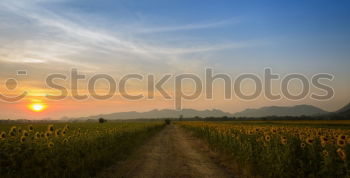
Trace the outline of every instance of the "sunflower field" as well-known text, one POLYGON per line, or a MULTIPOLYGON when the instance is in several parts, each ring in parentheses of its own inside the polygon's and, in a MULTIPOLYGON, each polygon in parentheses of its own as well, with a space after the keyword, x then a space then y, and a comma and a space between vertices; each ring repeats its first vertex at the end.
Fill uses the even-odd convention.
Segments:
POLYGON ((350 177, 350 130, 337 128, 313 127, 309 124, 302 125, 274 124, 247 123, 219 122, 177 122, 186 129, 191 131, 197 136, 207 141, 212 148, 228 155, 234 164, 238 166, 237 170, 242 170, 249 172, 249 176, 268 177, 350 177))
POLYGON ((120 160, 125 159, 130 152, 136 147, 141 144, 149 137, 158 131, 164 126, 164 122, 131 122, 123 123, 116 122, 114 123, 106 123, 102 124, 94 123, 77 123, 45 125, 41 124, 25 125, 21 124, 17 125, 0 125, 0 177, 93 177, 100 170, 120 160))

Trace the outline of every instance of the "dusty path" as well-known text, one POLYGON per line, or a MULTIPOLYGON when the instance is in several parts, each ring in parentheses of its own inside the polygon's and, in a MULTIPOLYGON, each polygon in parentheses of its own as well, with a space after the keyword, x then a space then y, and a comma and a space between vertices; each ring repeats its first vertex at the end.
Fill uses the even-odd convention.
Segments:
POLYGON ((181 178, 196 177, 201 178, 205 177, 216 178, 223 178, 230 177, 224 169, 218 166, 206 155, 200 151, 199 145, 196 145, 193 141, 195 138, 184 132, 184 130, 173 125, 169 125, 138 150, 130 159, 117 166, 112 167, 104 172, 101 176, 104 177, 115 177, 160 178, 173 178, 177 177, 181 178))

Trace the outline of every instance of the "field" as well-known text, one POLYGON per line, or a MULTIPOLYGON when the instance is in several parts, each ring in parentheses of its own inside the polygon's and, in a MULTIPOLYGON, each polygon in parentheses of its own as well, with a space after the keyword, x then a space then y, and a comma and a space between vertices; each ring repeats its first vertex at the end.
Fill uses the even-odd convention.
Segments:
POLYGON ((251 122, 179 122, 178 124, 187 129, 195 133, 195 135, 207 141, 212 148, 226 155, 235 169, 237 174, 248 176, 277 177, 350 177, 350 138, 349 121, 302 121, 298 122, 288 121, 276 121, 272 122, 256 121, 251 122))
POLYGON ((94 176, 97 172, 119 160, 125 159, 130 152, 144 142, 145 140, 163 127, 163 122, 133 122, 128 123, 66 123, 62 124, 4 125, 0 125, 0 177, 87 177, 94 176))
POLYGON ((219 122, 187 121, 177 121, 171 124, 167 124, 162 121, 140 122, 74 123, 39 124, 0 124, 0 177, 160 177, 291 177, 350 177, 350 121, 241 121, 219 122))

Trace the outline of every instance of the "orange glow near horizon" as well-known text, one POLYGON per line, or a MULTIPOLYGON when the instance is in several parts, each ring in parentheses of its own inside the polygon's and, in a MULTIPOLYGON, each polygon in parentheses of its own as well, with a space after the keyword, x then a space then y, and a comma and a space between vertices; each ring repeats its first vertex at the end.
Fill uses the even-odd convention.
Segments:
POLYGON ((33 103, 29 105, 28 108, 32 111, 36 112, 40 112, 44 111, 47 107, 45 104, 41 103, 33 103))

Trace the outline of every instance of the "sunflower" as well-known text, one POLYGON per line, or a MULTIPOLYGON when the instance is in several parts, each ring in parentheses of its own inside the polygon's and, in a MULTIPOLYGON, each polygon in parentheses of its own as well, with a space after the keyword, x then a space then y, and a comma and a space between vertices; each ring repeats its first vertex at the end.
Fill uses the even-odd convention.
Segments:
POLYGON ((66 138, 64 139, 63 140, 63 144, 66 144, 68 141, 68 139, 66 138))
POLYGON ((32 125, 30 125, 29 124, 28 129, 30 132, 34 131, 34 129, 32 125))
POLYGON ((303 148, 305 148, 306 144, 305 143, 301 143, 300 147, 303 148))
POLYGON ((338 148, 336 152, 338 153, 338 157, 339 156, 341 160, 345 160, 346 158, 346 154, 344 150, 340 148, 338 148))
POLYGON ((54 145, 54 143, 52 142, 48 142, 48 148, 52 148, 54 145))
POLYGON ((54 129, 53 125, 48 125, 47 131, 48 129, 49 132, 53 132, 54 130, 54 129))
POLYGON ((35 140, 36 139, 40 139, 40 133, 38 132, 37 131, 34 135, 35 140))
POLYGON ((341 147, 344 147, 346 144, 345 140, 344 140, 339 137, 337 140, 337 145, 341 147))
POLYGON ((284 136, 282 136, 281 139, 281 144, 286 145, 287 143, 287 138, 284 136))
POLYGON ((26 137, 30 135, 29 134, 28 131, 24 130, 23 129, 22 135, 26 137))
POLYGON ((16 132, 15 131, 11 131, 10 130, 9 135, 13 137, 16 136, 16 132))
POLYGON ((51 132, 50 131, 46 131, 48 132, 45 132, 45 138, 47 139, 51 136, 51 132))
POLYGON ((16 126, 13 126, 11 127, 9 132, 17 132, 17 130, 16 126))
POLYGON ((0 137, 0 139, 5 139, 6 137, 6 132, 1 132, 0 137))
POLYGON ((22 143, 24 143, 26 140, 26 136, 21 136, 20 141, 22 143))
POLYGON ((314 141, 314 139, 310 137, 309 136, 306 140, 306 143, 310 145, 312 145, 314 141))
POLYGON ((61 134, 63 135, 61 136, 65 136, 66 135, 66 131, 64 129, 61 134))
POLYGON ((269 142, 271 139, 272 138, 268 135, 265 135, 264 137, 265 141, 269 142))
POLYGON ((340 135, 339 134, 338 139, 346 140, 346 136, 344 135, 340 135))
POLYGON ((61 130, 60 129, 56 129, 54 135, 57 137, 61 135, 61 130))
POLYGON ((329 140, 328 139, 326 136, 320 136, 320 142, 322 147, 325 147, 327 144, 329 140))

